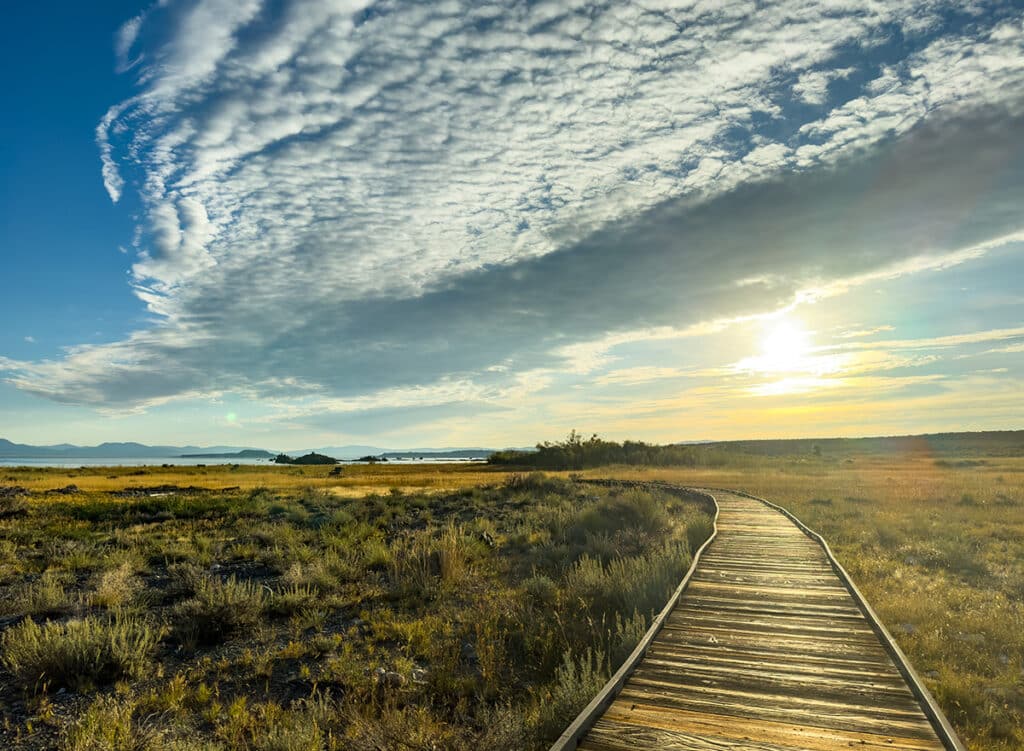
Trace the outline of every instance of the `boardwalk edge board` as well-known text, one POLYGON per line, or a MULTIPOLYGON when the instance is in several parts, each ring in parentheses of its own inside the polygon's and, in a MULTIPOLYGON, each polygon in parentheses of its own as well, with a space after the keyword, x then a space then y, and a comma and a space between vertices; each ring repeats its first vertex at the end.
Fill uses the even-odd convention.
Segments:
POLYGON ((831 567, 860 610, 917 701, 924 715, 947 751, 967 751, 910 662, 835 556, 823 537, 809 528, 788 510, 764 499, 745 492, 722 488, 690 487, 655 481, 582 480, 594 485, 656 488, 675 493, 688 493, 710 502, 714 508, 713 532, 696 552, 685 576, 634 650, 594 698, 581 712, 549 749, 549 751, 573 751, 621 692, 626 682, 639 667, 652 643, 662 630, 691 581, 705 550, 717 538, 720 508, 714 492, 725 492, 757 501, 780 513, 822 549, 831 567))
POLYGON ((819 534, 808 527, 790 511, 772 502, 745 492, 720 488, 702 488, 702 490, 728 492, 758 501, 783 514, 805 534, 822 547, 834 571, 849 591, 899 670, 942 742, 951 751, 968 751, 956 733, 906 656, 846 571, 836 558, 826 540, 819 534))
POLYGON ((551 746, 549 751, 573 751, 592 726, 617 696, 625 683, 638 666, 689 584, 704 551, 717 536, 719 510, 717 502, 712 494, 690 488, 662 483, 584 481, 593 484, 609 484, 631 486, 652 486, 678 493, 682 492, 699 496, 713 504, 715 510, 711 534, 695 553, 690 566, 680 583, 664 607, 654 619, 644 636, 633 651, 599 692, 551 746))

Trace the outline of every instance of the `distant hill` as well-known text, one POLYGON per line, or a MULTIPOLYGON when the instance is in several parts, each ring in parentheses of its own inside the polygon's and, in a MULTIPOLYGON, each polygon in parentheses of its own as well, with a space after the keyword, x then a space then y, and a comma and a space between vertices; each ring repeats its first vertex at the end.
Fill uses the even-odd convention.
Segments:
POLYGON ((254 450, 246 447, 218 446, 204 447, 191 445, 185 446, 152 446, 135 442, 108 442, 93 446, 79 446, 71 444, 40 446, 14 443, 6 439, 0 439, 0 457, 39 458, 178 458, 186 454, 236 454, 241 451, 254 450))
POLYGON ((854 438, 759 440, 657 445, 636 441, 612 442, 594 436, 587 438, 573 431, 565 441, 539 444, 536 451, 529 453, 512 450, 493 453, 488 460, 491 464, 553 470, 580 469, 618 464, 642 466, 717 467, 750 465, 756 456, 801 457, 817 457, 833 462, 856 455, 924 456, 944 461, 952 457, 975 456, 1024 456, 1024 431, 997 431, 869 438, 854 438))
POLYGON ((743 453, 772 456, 818 453, 823 455, 844 454, 894 454, 959 455, 980 454, 1010 456, 1024 455, 1024 430, 1010 431, 991 431, 855 438, 753 440, 714 442, 703 445, 743 453))

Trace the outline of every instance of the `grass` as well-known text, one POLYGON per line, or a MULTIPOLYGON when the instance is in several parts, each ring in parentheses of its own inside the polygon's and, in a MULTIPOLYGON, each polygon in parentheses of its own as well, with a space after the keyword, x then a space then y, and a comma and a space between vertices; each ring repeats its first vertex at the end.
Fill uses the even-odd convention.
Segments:
POLYGON ((31 488, 18 512, 0 519, 0 632, 0 746, 31 749, 379 749, 384 748, 525 749, 546 747, 636 643, 690 563, 690 548, 709 532, 707 508, 687 496, 579 484, 569 479, 458 467, 346 468, 343 487, 322 468, 186 468, 178 475, 164 469, 6 470, 3 482, 31 488), (186 490, 153 496, 124 490, 163 483, 186 490), (82 491, 71 496, 44 492, 73 480, 82 491))
MULTIPOLYGON (((317 467, 221 467, 72 470, 4 469, 0 482, 30 489, 0 521, 0 623, 9 633, 28 614, 36 621, 145 615, 170 626, 206 581, 257 582, 265 596, 254 619, 216 643, 183 650, 172 632, 157 644, 140 684, 108 700, 121 708, 135 737, 162 748, 231 748, 233 743, 301 748, 304 742, 353 749, 391 748, 408 739, 445 749, 538 747, 584 698, 587 669, 595 685, 641 631, 649 614, 624 605, 612 577, 651 583, 677 574, 661 570, 662 550, 695 549, 710 531, 709 518, 679 499, 573 485, 566 473, 541 475, 476 465, 347 467, 340 479, 317 467), (155 498, 112 496, 127 486, 199 486, 211 492, 155 498), (43 495, 43 491, 73 483, 83 490, 76 496, 43 495)), ((1024 746, 1024 459, 1015 456, 849 453, 726 457, 713 468, 602 467, 581 475, 742 489, 784 505, 824 536, 913 663, 971 751, 1013 751, 1024 746)), ((0 674, 1 742, 44 749, 106 694, 52 695, 54 718, 24 699, 36 689, 9 670, 0 674)), ((631 588, 634 603, 662 596, 654 584, 631 588)))

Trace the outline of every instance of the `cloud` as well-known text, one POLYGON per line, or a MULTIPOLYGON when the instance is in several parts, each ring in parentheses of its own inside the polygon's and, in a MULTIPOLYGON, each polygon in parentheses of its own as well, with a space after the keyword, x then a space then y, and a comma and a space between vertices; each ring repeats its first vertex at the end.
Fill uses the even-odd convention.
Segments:
POLYGON ((610 385, 629 386, 649 383, 653 381, 682 378, 691 375, 688 371, 670 367, 646 366, 636 366, 636 367, 614 370, 595 379, 594 384, 603 386, 610 385))
POLYGON ((117 60, 117 72, 122 73, 129 70, 141 61, 141 55, 130 60, 130 55, 145 17, 145 13, 140 13, 122 24, 115 36, 115 52, 117 60))
POLYGON ((814 105, 823 105, 827 102, 828 87, 831 82, 847 78, 858 71, 853 67, 823 70, 813 70, 802 73, 793 87, 794 92, 801 101, 814 105))
MULTIPOLYGON (((843 350, 884 348, 892 350, 907 349, 941 349, 988 342, 1024 339, 1024 327, 1010 327, 1004 328, 925 338, 894 340, 884 340, 873 342, 852 342, 835 345, 825 349, 843 350)), ((1023 342, 1017 342, 1002 348, 990 350, 992 352, 1014 352, 1016 346, 1023 342)))
POLYGON ((700 330, 883 279, 966 262, 1020 233, 1024 183, 1020 149, 1024 83, 1024 36, 1019 13, 1001 7, 948 5, 925 25, 906 23, 922 6, 908 1, 846 12, 796 4, 666 8, 614 4, 603 9, 549 2, 506 8, 473 4, 380 5, 206 0, 158 5, 121 29, 118 53, 143 46, 136 96, 109 109, 97 128, 104 184, 115 202, 130 188, 143 204, 132 279, 155 322, 120 342, 73 348, 60 360, 7 363, 14 385, 62 402, 131 407, 197 394, 237 391, 268 399, 293 398, 296 390, 326 399, 399 398, 403 390, 425 388, 445 404, 444 384, 467 383, 484 390, 513 387, 524 374, 593 369, 618 342, 661 332, 700 330))
POLYGON ((842 339, 869 337, 879 333, 893 331, 895 327, 887 324, 866 329, 847 330, 837 334, 836 337, 842 339))

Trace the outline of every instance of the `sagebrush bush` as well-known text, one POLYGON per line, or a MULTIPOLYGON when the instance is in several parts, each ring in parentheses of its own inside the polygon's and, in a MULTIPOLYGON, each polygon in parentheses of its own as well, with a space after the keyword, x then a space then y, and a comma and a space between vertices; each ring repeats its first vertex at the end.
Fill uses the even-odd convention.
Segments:
POLYGON ((670 527, 670 517, 665 507, 663 499, 649 492, 634 489, 626 491, 594 505, 581 514, 568 532, 569 540, 575 543, 584 543, 588 536, 611 535, 627 530, 634 530, 650 536, 662 535, 670 527))
MULTIPOLYGON (((121 700, 113 696, 100 696, 83 712, 76 718, 62 744, 62 751, 155 751, 160 735, 152 726, 139 722, 134 718, 135 702, 121 700)), ((163 751, 166 747, 158 746, 163 751)))
POLYGON ((113 609, 125 606, 129 603, 139 594, 141 583, 135 575, 130 563, 126 562, 116 567, 101 573, 94 578, 95 589, 89 597, 90 604, 97 607, 113 609))
POLYGON ((205 577, 197 583, 194 597, 176 606, 174 612, 175 631, 180 641, 205 645, 218 643, 243 628, 255 626, 260 620, 267 607, 267 591, 252 581, 239 581, 233 577, 223 581, 205 577))
POLYGON ((536 730, 539 740, 550 742, 557 738, 561 733, 600 690, 608 679, 606 657, 599 651, 588 650, 577 657, 569 651, 565 654, 561 665, 556 669, 554 679, 546 691, 539 697, 536 730))
POLYGON ((71 608, 71 600, 66 591, 61 575, 57 572, 48 569, 37 580, 14 587, 6 603, 0 607, 0 614, 9 615, 32 615, 51 616, 63 613, 71 608))
POLYGON ((689 521, 686 526, 686 539, 690 553, 694 555, 700 547, 710 536, 714 529, 714 519, 701 515, 689 521))
POLYGON ((571 607, 581 603, 594 618, 639 612, 645 615, 663 606, 691 562, 686 543, 665 543, 662 547, 642 555, 616 558, 606 564, 585 554, 569 568, 565 578, 564 602, 571 607))
POLYGON ((150 657, 162 634, 161 630, 139 619, 127 617, 102 619, 91 616, 62 623, 50 622, 40 625, 30 619, 8 629, 2 639, 2 659, 4 664, 26 687, 37 689, 42 687, 79 689, 142 675, 150 662, 150 657))
POLYGON ((275 615, 286 616, 292 615, 312 606, 317 600, 318 592, 316 588, 309 585, 291 584, 272 594, 269 599, 268 608, 269 612, 275 615))

